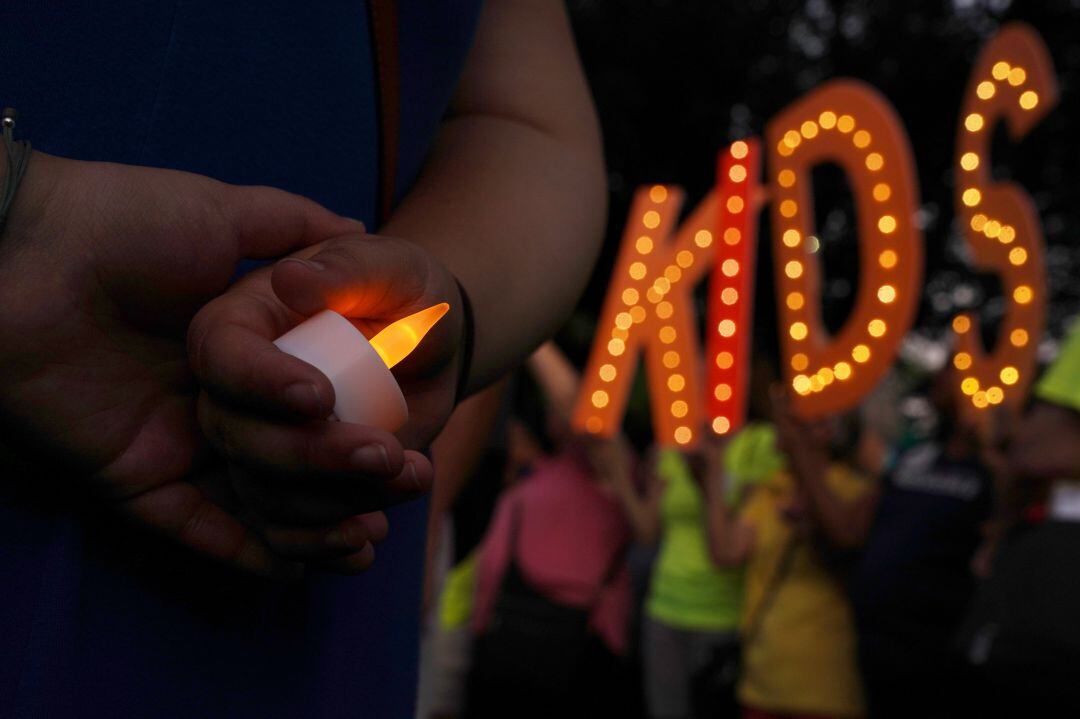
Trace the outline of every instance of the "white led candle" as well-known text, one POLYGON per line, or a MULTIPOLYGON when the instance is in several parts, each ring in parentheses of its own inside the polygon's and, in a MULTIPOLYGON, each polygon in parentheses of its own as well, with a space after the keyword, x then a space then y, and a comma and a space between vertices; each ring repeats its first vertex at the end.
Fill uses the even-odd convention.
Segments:
POLYGON ((394 322, 369 340, 347 319, 334 311, 326 310, 310 318, 277 339, 274 344, 281 350, 314 366, 327 376, 335 390, 334 417, 341 421, 377 427, 393 433, 408 420, 408 408, 403 394, 390 369, 408 355, 419 343, 427 332, 449 310, 449 305, 441 303, 394 322))

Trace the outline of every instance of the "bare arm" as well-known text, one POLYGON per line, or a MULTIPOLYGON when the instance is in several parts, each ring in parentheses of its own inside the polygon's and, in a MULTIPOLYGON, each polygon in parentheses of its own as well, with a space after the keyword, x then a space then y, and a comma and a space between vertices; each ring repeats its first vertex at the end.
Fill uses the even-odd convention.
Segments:
POLYGON ((722 567, 732 567, 744 564, 753 549, 754 537, 752 528, 733 516, 725 498, 728 479, 723 464, 723 457, 728 443, 725 438, 716 438, 706 431, 703 449, 701 483, 705 497, 706 519, 706 539, 710 557, 715 565, 722 567))
POLYGON ((432 443, 431 450, 435 476, 428 522, 424 584, 424 608, 429 607, 434 589, 434 562, 441 538, 441 529, 443 520, 479 464, 488 443, 488 437, 495 428, 507 381, 501 380, 464 401, 457 407, 444 428, 432 443))
POLYGON ((470 296, 475 318, 475 350, 468 387, 477 389, 523 358, 558 327, 572 309, 588 277, 600 243, 606 212, 605 178, 597 120, 577 56, 566 15, 560 3, 547 0, 502 0, 486 4, 472 49, 447 118, 424 173, 381 232, 410 240, 434 254, 461 282, 470 296))
POLYGON ((828 486, 827 478, 830 462, 827 448, 815 442, 809 425, 794 416, 785 395, 776 395, 774 399, 774 414, 780 442, 788 455, 790 468, 816 526, 830 543, 842 548, 854 548, 862 545, 869 531, 877 504, 878 491, 872 491, 852 502, 841 498, 828 486))
POLYGON ((564 437, 569 434, 572 413, 580 382, 580 374, 553 342, 546 342, 527 359, 527 367, 541 389, 548 415, 549 429, 553 436, 564 437))
POLYGON ((655 471, 655 463, 649 460, 647 471, 647 479, 644 496, 638 489, 633 480, 632 463, 633 451, 624 437, 620 436, 612 439, 594 440, 590 447, 589 456, 596 472, 612 489, 622 506, 635 537, 642 544, 655 545, 659 538, 660 529, 659 506, 663 487, 655 471))

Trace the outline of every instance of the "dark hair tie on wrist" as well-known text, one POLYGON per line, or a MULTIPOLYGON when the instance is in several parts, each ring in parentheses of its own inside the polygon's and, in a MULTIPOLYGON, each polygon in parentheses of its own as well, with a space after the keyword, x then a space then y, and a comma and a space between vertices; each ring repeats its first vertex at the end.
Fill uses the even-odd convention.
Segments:
POLYGON ((459 368, 459 373, 455 395, 455 406, 464 399, 468 384, 473 359, 475 340, 475 327, 473 311, 470 299, 462 283, 455 276, 455 281, 457 285, 461 299, 464 324, 462 342, 460 352, 461 356, 459 368))
POLYGON ((13 134, 17 113, 13 108, 7 107, 0 114, 0 121, 2 125, 3 141, 5 146, 7 170, 0 193, 0 235, 2 235, 10 208, 13 203, 16 192, 25 174, 31 153, 31 144, 27 141, 14 141, 13 134))

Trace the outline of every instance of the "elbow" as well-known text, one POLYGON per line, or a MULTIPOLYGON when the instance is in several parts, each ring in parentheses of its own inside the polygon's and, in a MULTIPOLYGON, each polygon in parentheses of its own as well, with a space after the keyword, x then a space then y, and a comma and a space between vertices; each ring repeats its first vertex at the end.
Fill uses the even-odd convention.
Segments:
POLYGON ((659 541, 659 527, 651 523, 647 523, 637 527, 635 533, 637 541, 641 544, 650 547, 655 547, 659 541))
POLYGON ((835 528, 834 530, 827 533, 827 540, 835 547, 842 550, 853 550, 861 548, 865 542, 868 531, 868 527, 850 526, 835 528))
POLYGON ((745 557, 744 553, 726 543, 722 545, 711 540, 708 547, 710 559, 715 566, 722 569, 730 569, 739 567, 743 565, 745 561, 745 557))

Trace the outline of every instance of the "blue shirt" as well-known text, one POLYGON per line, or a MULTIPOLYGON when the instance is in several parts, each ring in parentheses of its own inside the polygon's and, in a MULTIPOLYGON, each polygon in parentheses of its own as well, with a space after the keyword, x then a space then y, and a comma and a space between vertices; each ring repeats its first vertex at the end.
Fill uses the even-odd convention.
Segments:
MULTIPOLYGON (((0 638, 0 716, 203 717, 410 717, 415 689, 418 613, 426 507, 421 501, 390 511, 391 532, 372 570, 359 577, 320 576, 295 585, 279 585, 239 575, 148 534, 119 527, 115 521, 35 508, 5 493, 0 496, 0 638)), ((0 103, 20 110, 19 133, 43 151, 69 157, 183 169, 233 183, 273 185, 308 197, 373 227, 377 196, 377 102, 366 4, 358 0, 321 0, 314 2, 199 0, 129 0, 48 2, 5 0, 0 5, 0 103)), ((401 117, 397 195, 403 194, 417 177, 462 67, 478 18, 479 2, 399 1, 401 117)))

